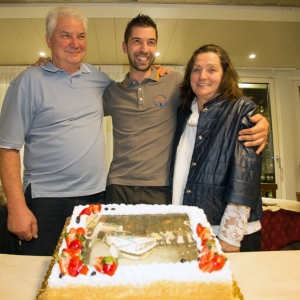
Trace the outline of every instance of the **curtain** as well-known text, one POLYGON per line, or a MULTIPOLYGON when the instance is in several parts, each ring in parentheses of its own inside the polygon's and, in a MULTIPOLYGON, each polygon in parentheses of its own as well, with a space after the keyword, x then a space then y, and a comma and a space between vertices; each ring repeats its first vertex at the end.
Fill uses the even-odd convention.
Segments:
POLYGON ((10 83, 17 75, 27 68, 28 67, 20 66, 21 67, 15 66, 0 66, 0 107, 2 107, 2 104, 6 91, 7 90, 10 83))
MULTIPOLYGON (((112 160, 113 152, 113 138, 112 121, 110 116, 108 116, 104 118, 103 127, 104 125, 105 136, 106 154, 105 152, 106 157, 107 169, 109 169, 110 164, 112 160)), ((127 65, 99 65, 101 66, 96 66, 99 70, 107 74, 109 77, 117 82, 121 82, 129 71, 129 66, 127 65)))

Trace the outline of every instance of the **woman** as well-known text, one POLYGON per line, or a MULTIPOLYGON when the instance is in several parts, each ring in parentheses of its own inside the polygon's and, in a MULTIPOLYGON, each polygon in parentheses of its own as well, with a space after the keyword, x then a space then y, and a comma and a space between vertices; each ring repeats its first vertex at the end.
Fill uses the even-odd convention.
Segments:
POLYGON ((171 183, 173 187, 173 204, 195 206, 203 209, 217 236, 224 252, 253 251, 259 251, 261 242, 260 223, 262 216, 262 204, 260 192, 261 157, 255 153, 255 149, 247 148, 237 138, 239 130, 253 126, 249 119, 255 112, 256 104, 244 96, 238 85, 238 76, 227 54, 221 47, 214 45, 205 45, 195 51, 188 63, 181 88, 182 105, 178 110, 178 118, 174 141, 171 165, 171 183))

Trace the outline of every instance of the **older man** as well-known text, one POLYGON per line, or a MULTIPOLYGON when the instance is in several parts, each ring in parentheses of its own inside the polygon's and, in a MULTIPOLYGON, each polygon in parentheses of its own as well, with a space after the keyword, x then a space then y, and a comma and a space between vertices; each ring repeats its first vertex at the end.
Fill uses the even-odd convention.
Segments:
POLYGON ((0 120, 0 174, 7 200, 8 216, 8 229, 22 239, 21 253, 27 255, 52 255, 66 218, 71 215, 74 205, 100 202, 106 185, 106 169, 104 143, 102 93, 113 82, 108 76, 90 65, 82 63, 86 52, 86 34, 87 20, 77 9, 70 7, 61 7, 50 10, 46 19, 46 41, 52 53, 52 61, 41 67, 33 67, 26 70, 12 81, 5 97, 0 120), (23 188, 20 173, 20 149, 25 143, 23 188))

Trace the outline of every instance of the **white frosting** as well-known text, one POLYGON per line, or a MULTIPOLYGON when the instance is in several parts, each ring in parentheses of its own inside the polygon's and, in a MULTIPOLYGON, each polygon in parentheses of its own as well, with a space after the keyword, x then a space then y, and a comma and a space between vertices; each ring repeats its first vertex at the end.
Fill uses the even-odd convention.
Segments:
MULTIPOLYGON (((60 270, 57 262, 53 267, 51 274, 48 279, 48 283, 49 287, 64 287, 70 284, 79 285, 97 286, 118 285, 142 285, 159 281, 166 280, 176 282, 223 282, 232 283, 232 275, 228 260, 222 270, 210 273, 200 271, 197 260, 183 263, 170 263, 166 264, 162 263, 158 264, 154 263, 147 265, 125 266, 119 266, 117 270, 113 276, 109 276, 98 272, 92 277, 91 273, 96 270, 90 266, 88 275, 79 275, 76 277, 66 275, 59 279, 60 270)), ((197 243, 197 248, 201 250, 200 241, 195 230, 200 222, 202 226, 211 228, 202 209, 196 207, 169 205, 122 205, 111 204, 109 205, 102 205, 101 215, 118 215, 157 214, 184 213, 189 216, 190 221, 193 232, 193 238, 197 243)), ((67 229, 68 230, 72 227, 76 228, 80 227, 84 227, 86 216, 84 215, 80 217, 80 224, 76 223, 76 218, 84 208, 89 206, 78 206, 74 208, 70 223, 67 229)), ((60 254, 62 249, 67 247, 64 240, 59 251, 60 254)), ((222 254, 220 245, 216 239, 218 250, 222 254)))

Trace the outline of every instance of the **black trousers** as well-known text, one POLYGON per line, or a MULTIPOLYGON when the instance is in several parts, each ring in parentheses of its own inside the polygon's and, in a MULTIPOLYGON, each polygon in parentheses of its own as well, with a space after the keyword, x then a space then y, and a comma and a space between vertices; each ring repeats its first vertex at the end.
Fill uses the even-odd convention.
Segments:
POLYGON ((241 240, 241 245, 240 252, 249 252, 260 251, 261 249, 261 245, 262 237, 260 229, 259 231, 253 233, 248 235, 245 235, 242 241, 241 240))
POLYGON ((123 203, 126 204, 172 204, 172 198, 171 191, 169 186, 133 186, 117 185, 113 184, 106 187, 106 204, 116 203, 119 204, 123 203))
POLYGON ((14 255, 20 254, 20 246, 18 237, 12 233, 8 231, 7 225, 7 221, 8 213, 6 205, 0 205, 0 253, 7 254, 16 254, 14 255))
POLYGON ((56 198, 32 198, 31 191, 31 186, 29 185, 26 190, 25 193, 26 202, 28 207, 36 217, 38 228, 38 238, 27 241, 21 241, 21 255, 52 256, 67 218, 71 216, 74 208, 74 206, 91 204, 96 203, 104 203, 104 194, 103 192, 93 195, 76 197, 56 198))

